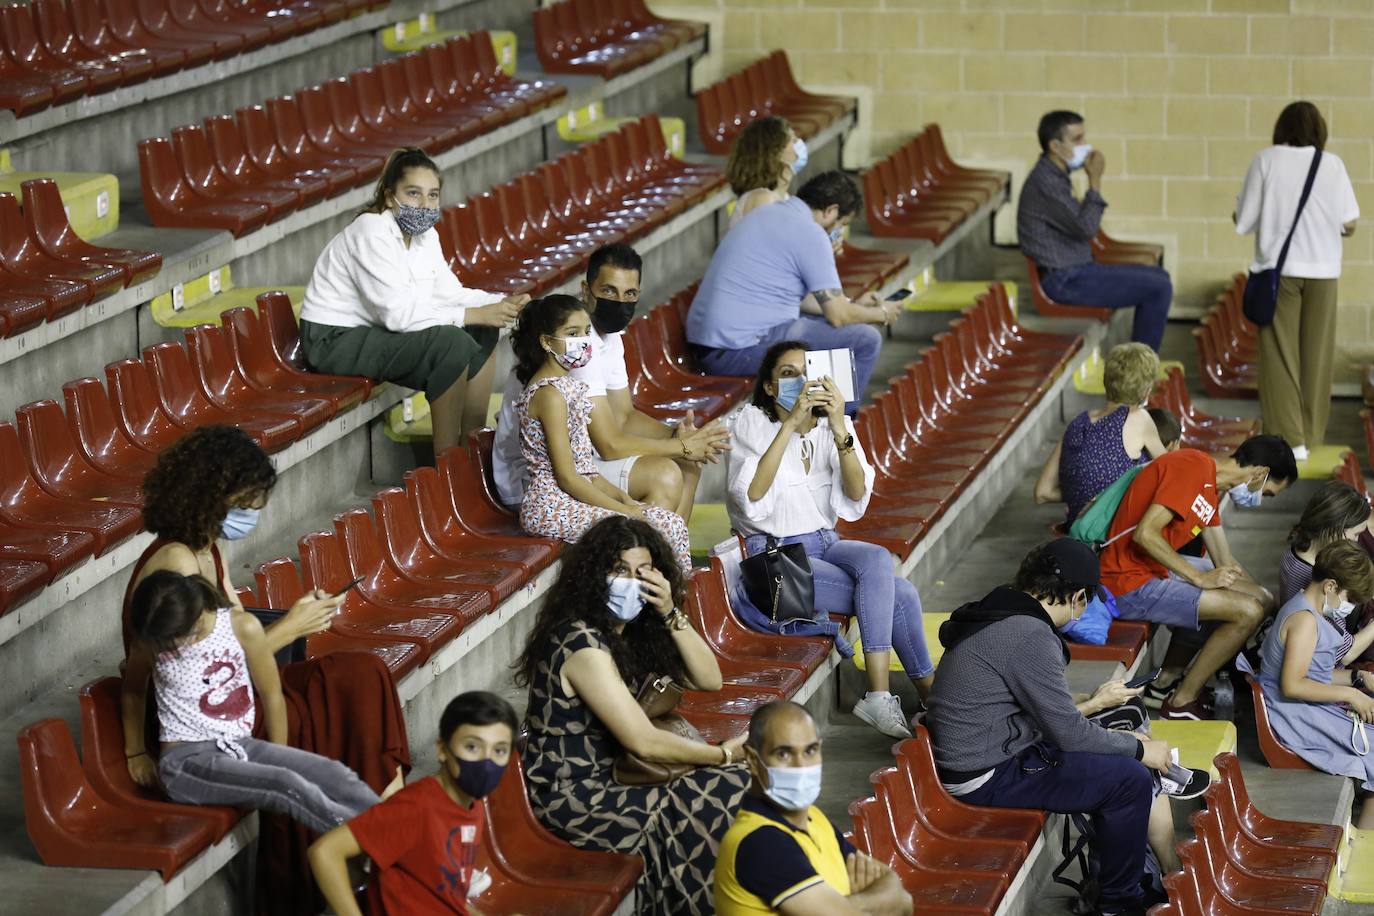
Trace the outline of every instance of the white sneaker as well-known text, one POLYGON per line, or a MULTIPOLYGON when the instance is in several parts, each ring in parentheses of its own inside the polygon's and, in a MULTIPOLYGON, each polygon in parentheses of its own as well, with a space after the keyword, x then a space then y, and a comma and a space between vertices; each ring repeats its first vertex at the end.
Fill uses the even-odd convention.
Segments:
POLYGON ((889 693, 875 696, 866 696, 857 703, 853 709, 853 714, 880 732, 892 738, 911 738, 912 733, 907 723, 898 697, 889 693))
POLYGON ((1310 454, 1308 447, 1304 445, 1301 445, 1291 448, 1296 462, 1302 462, 1308 460, 1310 454))

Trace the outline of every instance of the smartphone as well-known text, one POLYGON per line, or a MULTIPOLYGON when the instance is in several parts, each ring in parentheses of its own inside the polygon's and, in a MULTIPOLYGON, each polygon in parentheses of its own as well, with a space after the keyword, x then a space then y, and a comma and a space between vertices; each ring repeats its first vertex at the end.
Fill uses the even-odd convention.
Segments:
POLYGON ((1156 669, 1129 681, 1124 686, 1129 689, 1137 689, 1145 686, 1153 682, 1159 677, 1162 672, 1162 668, 1156 668, 1156 669))
POLYGON ((904 287, 896 290, 885 298, 889 301, 901 301, 913 294, 909 288, 904 287))
POLYGON ((358 576, 347 584, 341 589, 334 593, 332 597, 338 597, 343 595, 350 591, 359 585, 366 576, 358 576))

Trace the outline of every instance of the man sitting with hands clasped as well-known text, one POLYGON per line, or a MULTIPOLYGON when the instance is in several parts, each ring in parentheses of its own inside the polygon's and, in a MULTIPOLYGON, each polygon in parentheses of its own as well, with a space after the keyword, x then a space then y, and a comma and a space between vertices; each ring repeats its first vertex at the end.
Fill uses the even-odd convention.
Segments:
POLYGON ((1160 785, 1151 771, 1176 777, 1166 789, 1188 797, 1205 787, 1205 778, 1173 766, 1169 744, 1136 733, 1137 721, 1122 722, 1124 729, 1108 728, 1086 718, 1083 712, 1137 693, 1110 682, 1077 708, 1064 675, 1070 654, 1058 630, 1081 613, 1100 584, 1097 557, 1084 545, 1065 537, 1034 548, 1023 561, 1012 586, 1000 586, 981 599, 958 608, 939 629, 946 650, 935 677, 926 717, 940 779, 950 793, 968 804, 1086 814, 1092 819, 1100 865, 1100 914, 1143 913, 1141 884, 1148 840, 1156 831, 1156 819, 1170 818, 1168 844, 1172 844, 1171 814, 1165 801, 1155 802, 1160 785))
POLYGON ((780 913, 789 916, 860 916, 909 916, 914 904, 893 871, 886 865, 855 849, 814 804, 820 792, 822 771, 821 741, 815 722, 804 707, 789 701, 777 701, 758 708, 751 719, 745 754, 753 781, 735 820, 722 841, 715 869, 715 904, 717 916, 780 913))

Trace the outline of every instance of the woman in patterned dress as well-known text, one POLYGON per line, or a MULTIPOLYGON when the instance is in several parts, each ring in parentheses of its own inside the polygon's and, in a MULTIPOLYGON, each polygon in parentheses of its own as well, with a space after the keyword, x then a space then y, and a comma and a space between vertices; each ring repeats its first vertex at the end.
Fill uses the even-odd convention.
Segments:
POLYGON ((528 304, 512 337, 517 377, 526 388, 517 406, 522 450, 528 466, 529 483, 520 513, 521 526, 531 534, 576 542, 594 523, 618 514, 646 520, 666 537, 684 573, 691 572, 688 529, 682 517, 668 509, 639 503, 597 473, 589 431, 592 407, 587 384, 568 375, 571 370, 585 365, 592 358, 591 323, 582 301, 568 295, 552 295, 528 304))
POLYGON ((528 740, 523 756, 531 802, 536 815, 551 831, 579 847, 640 855, 646 868, 636 887, 637 913, 653 916, 694 916, 713 912, 711 882, 719 842, 730 824, 750 781, 741 761, 744 736, 716 747, 657 729, 637 704, 635 692, 648 676, 668 676, 692 690, 719 690, 723 682, 714 654, 679 609, 685 592, 683 579, 661 534, 641 520, 614 515, 594 525, 565 555, 559 578, 548 594, 516 668, 516 682, 529 687, 528 740), (613 779, 614 762, 623 749, 649 761, 694 765, 685 775, 659 786, 622 786, 613 779))

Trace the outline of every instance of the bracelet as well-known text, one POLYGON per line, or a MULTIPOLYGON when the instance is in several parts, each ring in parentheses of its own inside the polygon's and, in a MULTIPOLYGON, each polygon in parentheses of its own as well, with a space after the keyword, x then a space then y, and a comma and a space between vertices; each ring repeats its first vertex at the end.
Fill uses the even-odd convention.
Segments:
POLYGON ((688 444, 685 439, 679 438, 682 448, 682 456, 687 459, 691 459, 691 457, 688 444))
POLYGON ((667 618, 670 628, 675 631, 687 630, 690 626, 690 621, 684 613, 679 609, 674 607, 667 618))
POLYGON ((126 754, 126 760, 134 759, 140 756, 147 756, 147 750, 130 755, 126 754))
POLYGON ((729 747, 723 744, 717 746, 723 751, 723 757, 722 766, 727 766, 731 764, 733 760, 733 756, 729 747))

